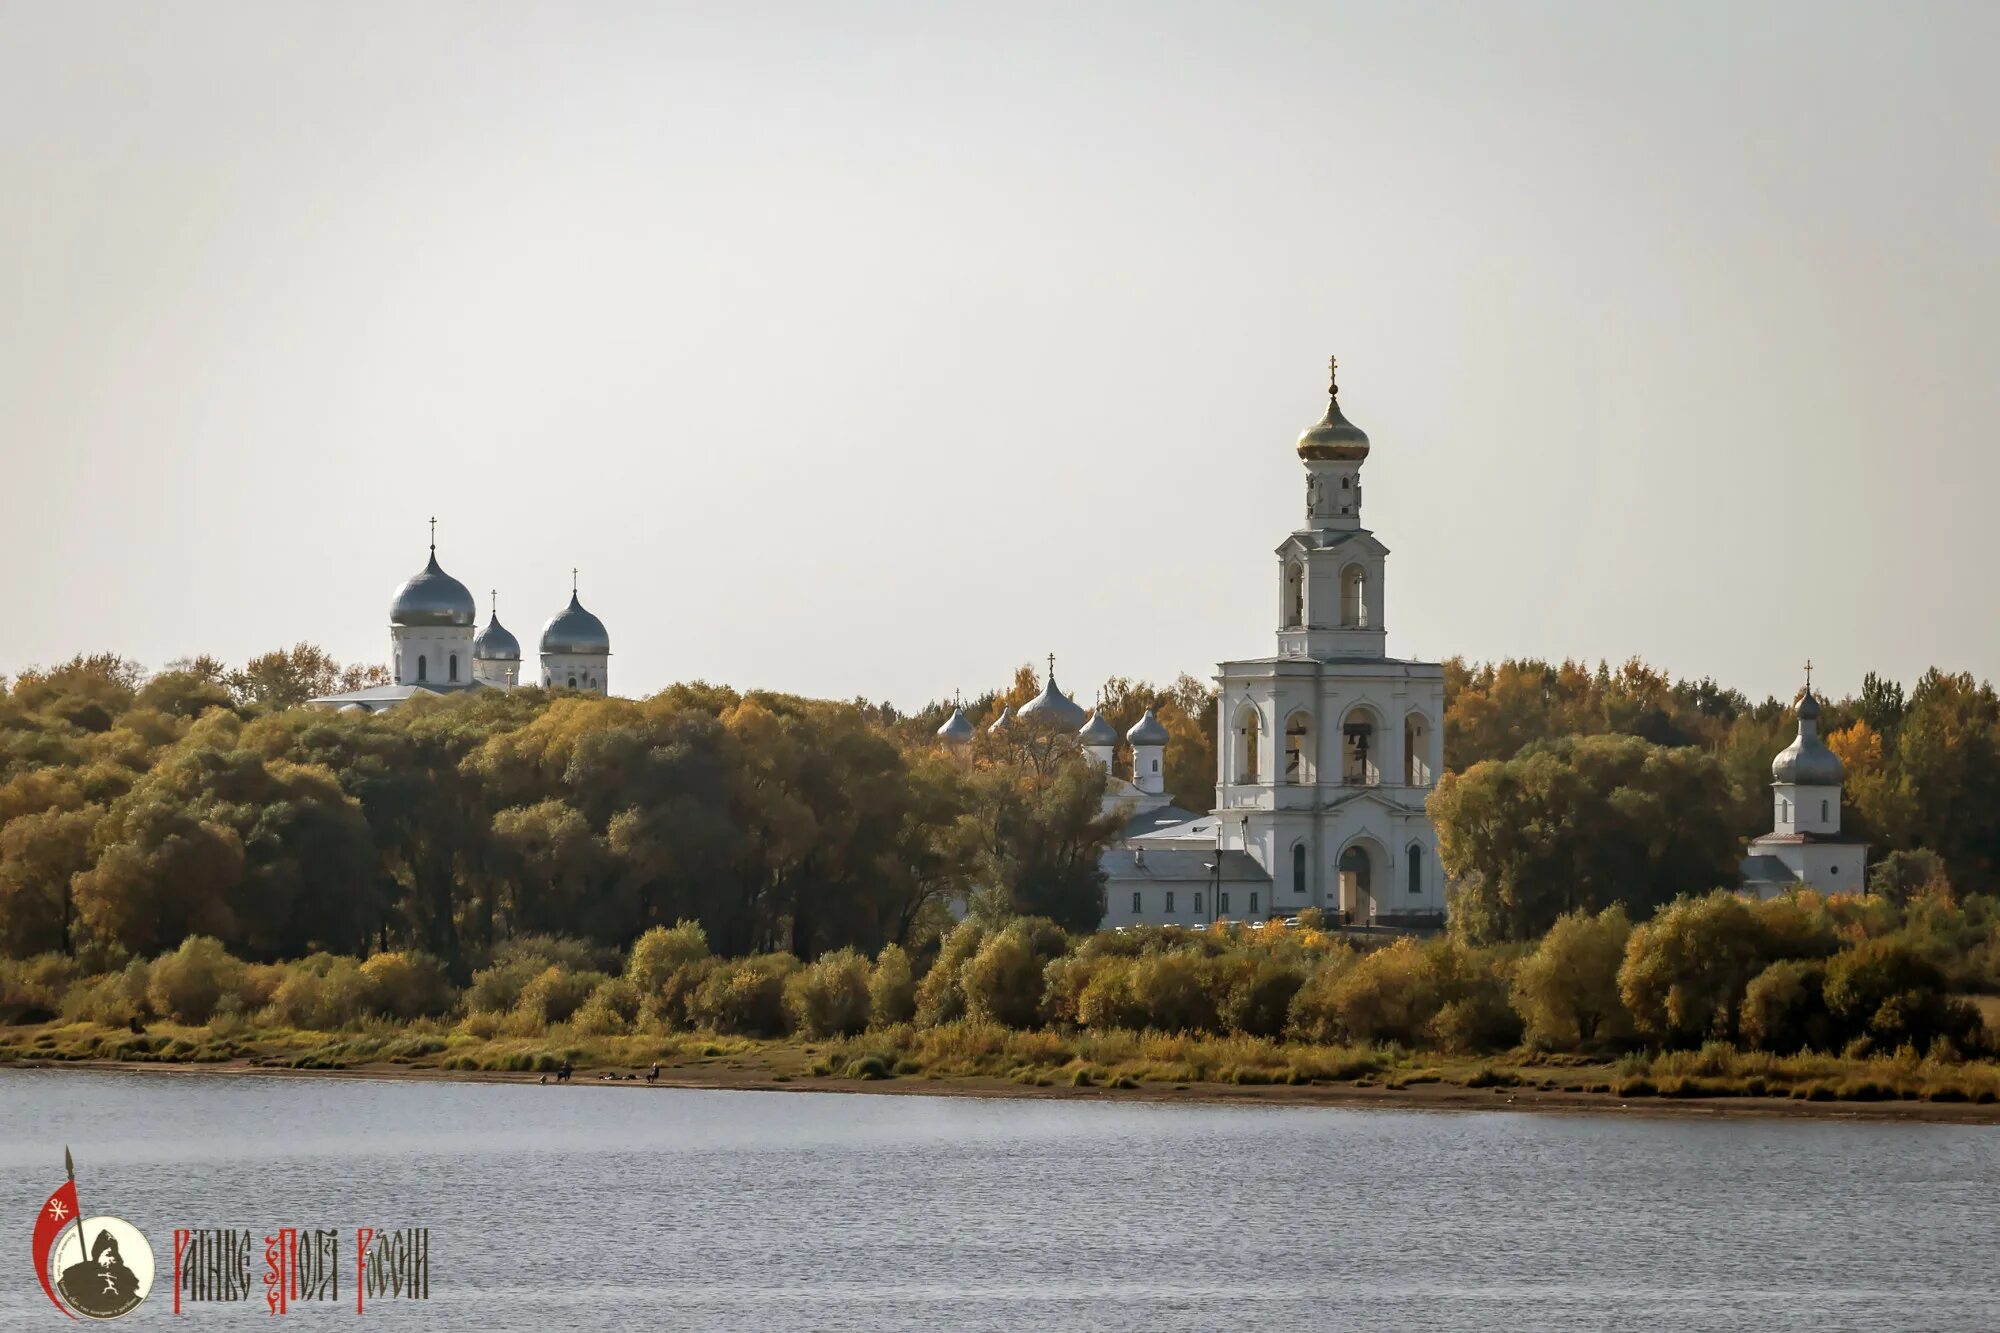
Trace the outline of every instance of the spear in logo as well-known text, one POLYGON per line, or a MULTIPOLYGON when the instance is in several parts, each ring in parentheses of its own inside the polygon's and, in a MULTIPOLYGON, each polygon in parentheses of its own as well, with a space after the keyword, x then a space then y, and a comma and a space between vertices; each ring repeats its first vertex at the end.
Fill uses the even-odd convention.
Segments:
MULTIPOLYGON (((80 1242, 85 1240, 82 1228, 82 1213, 76 1191, 72 1156, 65 1146, 66 1181, 51 1194, 37 1213, 33 1231, 32 1248, 39 1281, 51 1302, 68 1317, 75 1319, 74 1315, 58 1296, 50 1280, 50 1256, 57 1240, 68 1228, 71 1218, 76 1220, 80 1242)), ((82 1258, 88 1259, 87 1243, 82 1258)))
MULTIPOLYGON (((83 1226, 83 1215, 79 1203, 77 1207, 76 1220, 80 1249, 80 1257, 85 1260, 89 1259, 89 1248, 83 1226)), ((69 1148, 65 1144, 65 1167, 67 1180, 74 1198, 75 1179, 73 1161, 69 1148)))

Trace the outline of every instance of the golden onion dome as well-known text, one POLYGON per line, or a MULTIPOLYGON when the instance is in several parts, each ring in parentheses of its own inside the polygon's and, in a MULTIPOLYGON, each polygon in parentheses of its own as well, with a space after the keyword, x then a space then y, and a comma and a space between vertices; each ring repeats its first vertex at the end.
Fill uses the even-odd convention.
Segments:
POLYGON ((1303 461, 1360 461, 1368 456, 1370 446, 1367 434, 1344 417, 1337 400, 1337 359, 1330 359, 1329 405, 1323 418, 1300 435, 1296 450, 1303 461))

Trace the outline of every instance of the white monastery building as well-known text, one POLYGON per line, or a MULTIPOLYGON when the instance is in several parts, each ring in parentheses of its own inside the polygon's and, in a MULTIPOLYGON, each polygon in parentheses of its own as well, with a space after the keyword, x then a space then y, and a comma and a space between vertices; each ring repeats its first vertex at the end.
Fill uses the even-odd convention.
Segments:
MULTIPOLYGON (((1438 925, 1444 917, 1445 888, 1425 803, 1442 763, 1443 671, 1439 663, 1397 659, 1386 654, 1386 547, 1362 523, 1361 467, 1371 451, 1368 436, 1343 416, 1335 382, 1325 416, 1300 436, 1296 448, 1305 472, 1304 521, 1276 547, 1275 653, 1220 663, 1216 808, 1202 816, 1172 806, 1161 779, 1167 732, 1150 712, 1125 735, 1134 757, 1132 781, 1114 778, 1106 803, 1130 812, 1122 834, 1103 859, 1108 891, 1103 927, 1265 919, 1315 907, 1348 925, 1438 925)), ((1052 662, 1042 693, 1019 710, 1018 719, 1061 723, 1093 758, 1110 769, 1118 736, 1057 689, 1052 662)), ((972 724, 956 709, 938 733, 949 744, 971 739, 972 724)), ((992 730, 1013 726, 1016 716, 1003 711, 992 730)))
MULTIPOLYGON (((378 712, 419 694, 436 695, 483 688, 512 689, 523 683, 519 641, 497 620, 497 606, 490 608, 488 624, 475 632, 476 610, 470 591, 437 563, 434 519, 429 562, 398 589, 389 612, 392 684, 312 699, 308 703, 345 712, 378 712)), ((574 571, 571 603, 545 625, 539 647, 541 686, 607 694, 609 641, 604 624, 578 601, 574 571)))
POLYGON ((1839 759, 1817 734, 1821 706, 1810 690, 1810 674, 1797 706, 1797 737, 1772 761, 1774 831, 1752 840, 1740 868, 1744 894, 1769 899, 1795 888, 1809 888, 1827 894, 1857 894, 1864 891, 1868 844, 1840 834, 1843 769, 1839 759))

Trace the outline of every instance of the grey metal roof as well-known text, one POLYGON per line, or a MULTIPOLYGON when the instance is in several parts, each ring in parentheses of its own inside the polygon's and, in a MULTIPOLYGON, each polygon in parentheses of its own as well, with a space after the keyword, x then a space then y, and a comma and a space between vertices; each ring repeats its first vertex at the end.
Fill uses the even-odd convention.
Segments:
POLYGON ((1802 831, 1791 834, 1765 834, 1751 840, 1749 845, 1753 848, 1764 845, 1799 845, 1808 844, 1838 846, 1868 846, 1866 840, 1843 835, 1808 831, 1802 831))
POLYGON ((445 695, 490 687, 478 681, 455 683, 395 684, 370 687, 359 690, 308 699, 308 704, 334 706, 358 704, 376 711, 419 695, 445 695))
POLYGON ((1777 857, 1768 855, 1753 855, 1741 859, 1739 870, 1743 882, 1764 884, 1796 882, 1797 878, 1789 866, 1777 857))
POLYGON ((476 609, 471 595, 464 585, 440 568, 433 548, 427 566, 409 579, 399 588, 392 603, 390 621, 393 626, 412 627, 472 626, 476 619, 476 609))
POLYGON ((1168 804, 1133 815, 1120 830, 1118 840, 1125 840, 1165 831, 1194 821, 1202 817, 1174 805, 1168 804))
POLYGON ((472 656, 476 660, 499 661, 519 661, 521 654, 518 640, 498 621, 496 612, 491 615, 488 623, 474 639, 472 656))
POLYGON ((998 733, 1004 730, 1012 720, 1014 715, 1011 704, 1003 707, 992 723, 987 728, 989 734, 998 733))
POLYGON ((1271 878, 1250 855, 1241 851, 1186 850, 1161 848, 1115 848, 1101 855, 1100 866, 1112 880, 1144 880, 1190 882, 1206 882, 1214 879, 1216 872, 1208 868, 1220 859, 1221 884, 1268 884, 1271 878))
POLYGON ((1794 741, 1773 760, 1772 768, 1773 782, 1813 786, 1839 786, 1842 780, 1843 770, 1839 758, 1828 749, 1818 735, 1817 720, 1820 715, 1820 706, 1809 690, 1803 696, 1797 708, 1798 734, 1794 741))
POLYGON ((573 590, 571 603, 544 626, 539 651, 543 654, 610 654, 608 632, 600 619, 581 606, 578 596, 573 590))
POLYGON ((1084 724, 1079 728, 1078 735, 1080 742, 1086 746, 1116 746, 1118 739, 1117 731, 1095 711, 1092 711, 1084 724))
POLYGON ((1087 715, 1087 711, 1061 692, 1051 671, 1048 676, 1042 692, 1022 706, 1015 715, 1020 720, 1057 726, 1065 730, 1074 730, 1082 726, 1087 715))
POLYGON ((1167 730, 1156 716, 1153 708, 1147 708, 1140 720, 1126 733, 1126 740, 1134 746, 1145 745, 1164 745, 1168 743, 1169 737, 1167 730))
POLYGON ((974 727, 964 715, 961 708, 955 706, 952 713, 937 730, 937 736, 949 743, 960 744, 972 739, 975 733, 974 727))

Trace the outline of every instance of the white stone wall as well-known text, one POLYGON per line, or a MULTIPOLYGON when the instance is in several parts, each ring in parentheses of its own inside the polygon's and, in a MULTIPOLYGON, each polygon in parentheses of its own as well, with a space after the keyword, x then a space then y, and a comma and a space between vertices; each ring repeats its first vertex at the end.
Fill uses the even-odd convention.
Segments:
POLYGON ((474 678, 483 684, 510 690, 519 684, 519 661, 479 660, 475 662, 474 678))
POLYGON ((603 694, 608 692, 608 656, 604 654, 541 654, 542 684, 551 688, 572 688, 603 694))
POLYGON ((1224 664, 1221 682, 1218 812, 1224 848, 1247 850, 1271 876, 1273 911, 1288 914, 1308 905, 1366 920, 1371 906, 1375 915, 1443 912, 1445 882, 1437 863, 1436 837, 1424 806, 1433 782, 1405 783, 1405 721, 1413 716, 1423 721, 1419 741, 1422 776, 1433 780, 1442 767, 1443 676, 1439 665, 1385 660, 1379 663, 1256 661, 1224 664), (1373 724, 1372 782, 1347 782, 1344 731, 1347 721, 1365 717, 1373 724), (1342 896, 1339 871, 1341 855, 1349 846, 1361 846, 1370 866, 1368 901, 1342 896), (1286 725, 1296 718, 1308 727, 1299 781, 1287 778, 1286 725), (1245 772, 1243 724, 1253 713, 1259 722, 1258 772, 1245 772), (1306 892, 1294 891, 1294 846, 1305 847, 1306 892), (1410 892, 1410 865, 1415 861, 1418 892, 1410 892))
POLYGON ((473 679, 472 646, 475 630, 471 627, 408 627, 392 626, 392 669, 398 684, 447 685, 453 683, 451 664, 454 654, 457 660, 457 684, 468 684, 473 679), (426 667, 423 678, 419 678, 419 661, 426 667))
POLYGON ((1840 831, 1840 811, 1841 788, 1837 786, 1807 786, 1779 783, 1773 786, 1773 809, 1774 831, 1779 834, 1809 833, 1836 834, 1840 831))

